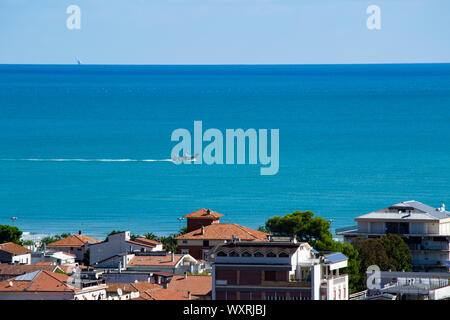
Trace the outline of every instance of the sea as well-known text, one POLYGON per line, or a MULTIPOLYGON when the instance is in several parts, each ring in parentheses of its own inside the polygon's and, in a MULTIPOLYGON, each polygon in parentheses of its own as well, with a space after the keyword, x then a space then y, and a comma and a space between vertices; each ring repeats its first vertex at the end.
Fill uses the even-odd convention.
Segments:
POLYGON ((307 209, 330 221, 332 230, 355 224, 354 217, 403 201, 416 200, 438 208, 445 201, 450 205, 450 64, 375 64, 371 65, 212 65, 205 66, 99 65, 0 65, 0 224, 13 225, 35 236, 79 232, 102 239, 112 230, 130 230, 132 234, 154 233, 161 236, 175 233, 187 223, 182 216, 203 207, 224 214, 221 222, 235 223, 253 228, 263 225, 268 218, 307 209), (225 133, 226 129, 279 129, 279 172, 275 175, 260 175, 261 164, 176 164, 170 161, 131 161, 170 159, 175 142, 171 140, 172 131, 181 127, 193 132, 194 121, 202 121, 203 129, 215 128, 225 133))

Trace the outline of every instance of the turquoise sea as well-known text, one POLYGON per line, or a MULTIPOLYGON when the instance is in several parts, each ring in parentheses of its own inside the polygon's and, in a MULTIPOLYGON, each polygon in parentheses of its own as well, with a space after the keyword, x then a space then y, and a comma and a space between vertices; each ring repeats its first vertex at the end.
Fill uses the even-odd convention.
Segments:
POLYGON ((177 231, 186 223, 176 218, 200 208, 210 208, 225 215, 222 222, 233 222, 255 228, 264 223, 268 217, 298 210, 310 210, 332 222, 333 229, 353 224, 353 217, 402 201, 414 199, 437 207, 443 201, 450 202, 450 64, 404 65, 241 66, 178 66, 0 65, 0 224, 13 224, 25 231, 48 234, 82 230, 85 234, 102 237, 114 229, 129 229, 136 234, 152 232, 162 235, 177 231), (167 159, 175 143, 169 140, 175 128, 193 129, 193 120, 202 120, 204 129, 251 128, 278 128, 280 132, 280 167, 277 176, 260 176, 259 165, 178 165, 168 162, 141 162, 25 161, 20 159, 167 159), (15 222, 9 219, 13 216, 20 217, 15 222))

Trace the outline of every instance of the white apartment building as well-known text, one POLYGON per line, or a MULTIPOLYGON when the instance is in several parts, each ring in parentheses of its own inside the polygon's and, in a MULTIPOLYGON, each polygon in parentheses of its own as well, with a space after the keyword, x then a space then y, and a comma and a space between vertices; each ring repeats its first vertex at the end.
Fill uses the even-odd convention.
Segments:
POLYGON ((396 234, 403 238, 409 247, 413 258, 412 262, 414 270, 419 271, 449 271, 450 249, 449 251, 450 237, 450 212, 446 211, 444 203, 440 208, 434 208, 417 201, 412 200, 399 203, 380 210, 363 215, 356 218, 357 226, 343 228, 335 230, 337 235, 342 235, 347 243, 358 237, 366 239, 371 238, 378 238, 388 234, 396 234))
POLYGON ((144 238, 138 238, 131 241, 130 231, 125 231, 113 235, 109 235, 105 241, 104 241, 89 245, 90 259, 90 265, 94 266, 97 263, 115 256, 126 253, 141 252, 146 252, 163 251, 162 243, 144 238))

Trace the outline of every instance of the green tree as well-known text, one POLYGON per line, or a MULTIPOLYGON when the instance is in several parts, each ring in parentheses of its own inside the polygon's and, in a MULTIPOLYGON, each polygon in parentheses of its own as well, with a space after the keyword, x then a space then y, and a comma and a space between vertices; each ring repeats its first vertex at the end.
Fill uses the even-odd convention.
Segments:
POLYGON ((270 233, 265 226, 262 225, 258 227, 257 230, 261 232, 270 233))
POLYGON ((187 233, 187 226, 186 226, 184 227, 183 227, 179 230, 178 234, 179 235, 177 236, 182 235, 187 233))
POLYGON ((13 226, 5 225, 0 225, 0 243, 11 242, 18 244, 22 244, 20 239, 22 235, 22 231, 20 231, 17 227, 13 226))
POLYGON ((360 275, 359 280, 356 286, 358 290, 364 290, 366 287, 366 272, 368 267, 372 265, 377 265, 382 270, 387 270, 389 265, 389 260, 386 251, 381 243, 378 239, 370 239, 366 240, 356 239, 353 243, 354 248, 358 251, 358 256, 360 261, 359 272, 360 275))
POLYGON ((384 248, 388 257, 388 268, 394 271, 411 271, 412 263, 412 258, 410 250, 408 246, 402 238, 397 235, 393 234, 389 234, 378 240, 384 248))
POLYGON ((72 234, 68 233, 63 233, 59 235, 49 236, 45 237, 40 240, 41 244, 41 245, 40 249, 42 250, 44 246, 44 244, 47 245, 56 241, 69 237, 72 234))
POLYGON ((144 234, 144 237, 147 239, 156 241, 160 241, 159 237, 153 233, 149 232, 149 233, 144 234))
MULTIPOLYGON (((116 230, 112 230, 107 236, 108 237, 109 236, 123 232, 125 231, 116 230)), ((106 237, 105 241, 107 239, 106 237)))
POLYGON ((266 229, 272 234, 280 236, 296 236, 299 241, 312 242, 310 241, 320 240, 324 242, 328 242, 333 239, 330 230, 329 232, 330 224, 327 220, 320 217, 313 217, 314 213, 310 211, 296 211, 291 214, 287 214, 283 217, 276 216, 269 218, 265 225, 266 229))
POLYGON ((351 244, 334 241, 330 230, 330 223, 326 220, 320 217, 314 217, 314 213, 310 211, 296 211, 291 214, 287 214, 283 217, 276 216, 269 218, 265 225, 265 230, 270 233, 280 236, 296 236, 298 240, 307 242, 322 254, 328 252, 341 252, 348 257, 348 266, 342 271, 349 275, 349 286, 350 292, 355 292, 361 280, 360 269, 360 262, 358 258, 358 252, 351 244))

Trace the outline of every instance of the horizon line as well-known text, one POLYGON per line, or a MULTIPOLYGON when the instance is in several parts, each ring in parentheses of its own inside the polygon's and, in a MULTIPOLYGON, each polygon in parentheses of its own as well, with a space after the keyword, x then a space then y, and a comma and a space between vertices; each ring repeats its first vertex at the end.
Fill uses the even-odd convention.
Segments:
POLYGON ((104 64, 98 63, 84 63, 80 64, 74 63, 0 63, 0 66, 328 66, 343 65, 347 66, 356 65, 410 65, 433 64, 450 64, 450 61, 446 62, 384 62, 362 63, 257 63, 253 64, 249 63, 240 63, 206 64, 118 64, 108 63, 104 64))

